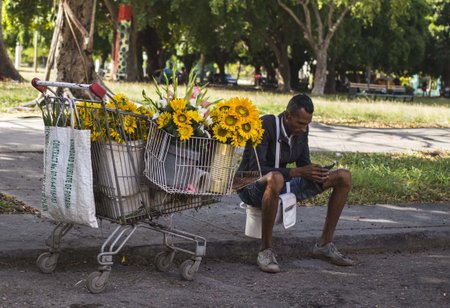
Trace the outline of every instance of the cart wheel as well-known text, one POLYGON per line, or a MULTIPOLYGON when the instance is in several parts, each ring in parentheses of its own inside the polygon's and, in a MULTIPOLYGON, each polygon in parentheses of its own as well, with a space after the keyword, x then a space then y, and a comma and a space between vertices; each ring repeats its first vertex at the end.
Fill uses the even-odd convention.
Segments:
POLYGON ((54 271, 56 267, 59 255, 60 254, 56 253, 45 252, 40 255, 39 256, 36 261, 36 264, 42 273, 50 273, 54 271))
POLYGON ((155 264, 157 269, 162 272, 166 272, 169 268, 172 262, 174 255, 175 252, 173 251, 165 251, 158 253, 155 257, 155 264))
POLYGON ((101 271, 96 271, 89 274, 89 275, 86 282, 86 285, 88 289, 91 293, 97 294, 103 292, 106 286, 106 283, 109 277, 110 272, 109 271, 99 272, 101 271))
POLYGON ((183 278, 184 279, 189 281, 193 280, 194 276, 197 271, 197 270, 194 266, 194 261, 190 259, 189 259, 182 262, 179 268, 180 273, 183 278))

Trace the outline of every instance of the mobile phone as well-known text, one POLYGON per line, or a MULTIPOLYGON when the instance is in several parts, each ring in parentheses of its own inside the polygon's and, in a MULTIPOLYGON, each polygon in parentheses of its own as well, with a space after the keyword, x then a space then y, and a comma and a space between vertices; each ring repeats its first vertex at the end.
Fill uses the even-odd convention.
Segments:
POLYGON ((333 168, 336 164, 336 162, 333 162, 333 163, 322 167, 325 168, 329 170, 333 168))

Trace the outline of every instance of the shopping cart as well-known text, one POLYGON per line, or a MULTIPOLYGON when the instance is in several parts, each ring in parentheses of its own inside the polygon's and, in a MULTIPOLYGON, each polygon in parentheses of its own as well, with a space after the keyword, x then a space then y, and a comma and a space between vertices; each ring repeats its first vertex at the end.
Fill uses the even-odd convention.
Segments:
MULTIPOLYGON (((168 134, 158 129, 148 116, 120 109, 111 92, 98 84, 79 84, 43 81, 35 78, 31 84, 43 94, 42 108, 45 116, 50 118, 60 116, 62 109, 66 117, 69 109, 65 108, 67 101, 64 97, 64 89, 69 89, 80 98, 72 98, 76 103, 77 116, 85 123, 89 121, 92 138, 91 148, 96 216, 100 219, 105 219, 118 225, 104 242, 97 257, 99 268, 88 276, 86 283, 89 291, 93 293, 100 293, 105 289, 113 264, 113 256, 117 255, 138 228, 149 229, 163 234, 164 250, 156 255, 155 264, 158 270, 167 271, 173 261, 176 252, 180 251, 192 256, 181 263, 179 270, 182 277, 187 280, 192 280, 206 252, 206 239, 200 236, 176 229, 172 226, 170 214, 189 209, 194 209, 220 201, 220 197, 230 192, 233 174, 240 153, 226 149, 222 154, 228 155, 226 164, 206 153, 220 152, 218 144, 210 139, 194 138, 189 142, 183 143, 177 142, 168 134), (174 238, 182 239, 194 245, 193 250, 174 243, 174 238), (159 224, 158 219, 169 214, 169 222, 159 224), (189 157, 190 152, 197 152, 197 157, 189 157), (212 168, 219 172, 213 175, 212 168)), ((40 270, 45 273, 53 272, 56 267, 61 248, 62 238, 69 232, 73 225, 62 221, 57 224, 46 243, 51 248, 39 256, 36 262, 40 270)))

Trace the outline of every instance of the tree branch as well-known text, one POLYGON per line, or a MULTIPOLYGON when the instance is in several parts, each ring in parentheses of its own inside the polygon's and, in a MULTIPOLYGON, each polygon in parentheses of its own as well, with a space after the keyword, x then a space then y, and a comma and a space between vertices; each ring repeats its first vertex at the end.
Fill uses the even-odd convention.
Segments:
POLYGON ((57 47, 57 43, 61 28, 64 16, 64 11, 62 3, 62 0, 59 3, 57 16, 54 30, 51 43, 47 62, 45 71, 45 75, 44 80, 48 80, 50 76, 51 71, 54 65, 56 49, 57 47))
POLYGON ((278 4, 288 13, 301 28, 305 31, 306 31, 306 27, 304 23, 300 20, 290 8, 280 0, 278 0, 278 4))
POLYGON ((93 0, 93 6, 91 19, 89 35, 89 40, 87 46, 87 50, 91 52, 93 49, 94 36, 95 24, 96 5, 97 0, 93 0))
POLYGON ((110 21, 113 26, 115 31, 117 31, 117 8, 114 3, 110 0, 105 0, 103 1, 108 12, 110 21))
POLYGON ((331 40, 337 29, 341 23, 346 14, 348 13, 349 9, 348 7, 345 7, 334 24, 330 24, 329 29, 326 36, 325 41, 328 45, 331 40))
POLYGON ((291 8, 290 8, 284 3, 280 0, 278 0, 278 4, 288 13, 300 27, 303 31, 305 39, 307 40, 313 49, 315 49, 316 45, 313 37, 311 31, 311 24, 310 20, 309 15, 305 10, 304 6, 306 2, 306 7, 308 2, 309 1, 299 1, 299 2, 303 7, 303 9, 305 13, 305 19, 307 22, 307 24, 301 21, 291 8))
POLYGON ((87 31, 83 26, 78 20, 75 16, 73 12, 66 1, 63 1, 64 11, 66 15, 75 26, 80 32, 83 36, 84 37, 89 37, 89 33, 87 31))
MULTIPOLYGON (((317 27, 316 32, 317 32, 318 44, 321 45, 323 41, 323 34, 324 36, 323 29, 323 25, 319 11, 315 1, 312 1, 311 3, 312 9, 316 19, 317 23, 317 27)), ((311 27, 312 29, 312 24, 311 27)), ((309 16, 309 13, 308 14, 309 16)))
POLYGON ((332 17, 334 13, 335 5, 334 1, 333 0, 330 4, 330 5, 328 13, 328 18, 327 25, 326 25, 329 29, 332 26, 333 22, 332 17))

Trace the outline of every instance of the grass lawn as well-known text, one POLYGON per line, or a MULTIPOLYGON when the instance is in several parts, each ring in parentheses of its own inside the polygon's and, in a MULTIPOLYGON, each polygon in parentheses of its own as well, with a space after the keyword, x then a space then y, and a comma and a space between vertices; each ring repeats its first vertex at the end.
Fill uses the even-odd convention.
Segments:
MULTIPOLYGON (((373 154, 357 153, 344 153, 339 156, 334 153, 312 153, 311 161, 324 165, 336 160, 338 161, 337 168, 343 167, 349 169, 352 174, 352 189, 349 197, 348 204, 370 204, 383 203, 396 204, 420 202, 427 203, 450 202, 450 152, 434 152, 407 154, 393 154, 377 153, 373 154)), ((304 204, 325 204, 328 192, 314 199, 305 201, 304 204)))
MULTIPOLYGON (((418 96, 411 102, 376 100, 370 100, 363 98, 356 98, 349 100, 346 95, 328 95, 321 97, 312 97, 316 108, 313 120, 327 124, 350 125, 364 127, 389 127, 406 128, 431 127, 450 128, 450 99, 444 98, 431 98, 418 96)), ((208 93, 210 100, 240 96, 247 96, 256 104, 262 113, 279 113, 284 109, 292 94, 258 91, 249 88, 215 87, 209 86, 208 93)), ((29 69, 24 69, 20 72, 27 82, 20 84, 4 82, 0 84, 0 113, 11 112, 11 108, 19 106, 36 98, 38 92, 30 85, 29 81, 34 77, 43 78, 43 72, 34 73, 29 69)), ((105 84, 115 93, 123 93, 131 99, 137 102, 142 102, 142 90, 152 97, 156 97, 154 85, 147 83, 131 83, 106 81, 105 84)), ((40 113, 36 110, 27 110, 30 112, 40 113)), ((184 91, 183 86, 179 90, 184 91)), ((19 112, 25 112, 19 108, 19 112)))
MULTIPOLYGON (((312 153, 312 162, 325 164, 335 160, 339 162, 338 167, 345 167, 352 171, 353 179, 353 188, 349 198, 349 204, 363 204, 386 203, 397 204, 415 202, 435 203, 440 202, 450 202, 450 152, 436 152, 432 153, 398 154, 385 154, 345 153, 337 158, 335 153, 312 153)), ((400 128, 431 127, 450 128, 450 99, 416 97, 413 102, 398 102, 361 99, 348 100, 345 95, 335 96, 313 97, 316 109, 314 116, 315 121, 329 124, 354 125, 365 127, 395 127, 400 128)), ((211 100, 240 96, 246 96, 256 103, 262 113, 277 113, 283 111, 292 94, 287 94, 230 88, 209 87, 208 93, 211 100)), ((2 82, 0 86, 0 115, 11 112, 23 113, 23 110, 11 109, 36 98, 38 93, 29 83, 18 84, 2 82)), ((121 92, 136 102, 141 102, 143 88, 151 98, 156 96, 155 89, 151 84, 137 83, 118 83, 109 81, 105 84, 115 93, 121 92)), ((326 204, 327 193, 314 199, 305 202, 305 204, 326 204)), ((21 72, 28 81, 35 75, 29 72, 21 72)), ((40 111, 33 109, 25 112, 39 115, 40 111)))

